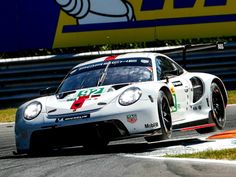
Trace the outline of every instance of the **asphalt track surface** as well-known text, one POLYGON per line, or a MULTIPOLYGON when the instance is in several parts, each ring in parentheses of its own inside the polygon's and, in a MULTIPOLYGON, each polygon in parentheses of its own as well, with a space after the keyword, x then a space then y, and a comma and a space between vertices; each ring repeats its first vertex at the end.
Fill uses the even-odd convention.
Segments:
MULTIPOLYGON (((117 177, 121 176, 134 177, 177 177, 181 176, 188 177, 202 176, 207 177, 233 177, 236 173, 236 161, 229 162, 221 161, 178 160, 162 158, 140 158, 131 156, 134 154, 138 155, 144 153, 148 154, 154 151, 179 144, 184 145, 192 144, 201 142, 196 141, 196 137, 201 137, 193 131, 187 133, 185 132, 179 132, 174 134, 172 139, 164 142, 146 143, 143 138, 138 138, 113 142, 110 145, 105 152, 91 154, 87 152, 81 147, 60 150, 41 157, 30 157, 26 155, 15 156, 11 152, 15 150, 14 133, 14 125, 5 124, 7 125, 0 125, 0 177, 36 177, 53 176, 58 177, 62 176, 95 177, 117 177)), ((227 117, 226 130, 232 130, 236 129, 236 106, 231 106, 227 108, 227 117)))

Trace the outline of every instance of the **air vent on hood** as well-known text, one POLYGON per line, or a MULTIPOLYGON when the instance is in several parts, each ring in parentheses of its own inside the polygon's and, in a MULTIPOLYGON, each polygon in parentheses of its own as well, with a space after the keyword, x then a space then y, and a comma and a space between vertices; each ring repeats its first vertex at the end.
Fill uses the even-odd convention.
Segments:
POLYGON ((111 86, 116 90, 118 90, 124 87, 130 85, 128 84, 120 84, 116 85, 111 86))

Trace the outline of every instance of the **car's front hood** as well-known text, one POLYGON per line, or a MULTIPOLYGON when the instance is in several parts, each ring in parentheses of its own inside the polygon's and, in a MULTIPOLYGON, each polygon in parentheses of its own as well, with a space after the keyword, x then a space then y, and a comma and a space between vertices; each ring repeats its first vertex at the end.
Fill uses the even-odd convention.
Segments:
POLYGON ((55 115, 66 114, 77 112, 91 111, 95 110, 100 109, 111 102, 111 101, 115 99, 120 92, 121 91, 115 90, 111 87, 113 86, 104 86, 100 87, 97 87, 89 88, 78 90, 73 93, 66 95, 62 97, 56 96, 58 95, 49 96, 46 101, 46 111, 49 116, 51 115, 55 115))

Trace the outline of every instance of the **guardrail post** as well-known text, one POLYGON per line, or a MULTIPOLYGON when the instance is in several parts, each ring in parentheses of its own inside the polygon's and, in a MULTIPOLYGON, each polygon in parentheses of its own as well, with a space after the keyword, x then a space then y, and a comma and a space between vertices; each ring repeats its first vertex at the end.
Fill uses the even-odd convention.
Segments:
POLYGON ((186 57, 187 49, 192 46, 189 44, 188 44, 184 46, 183 51, 183 55, 182 53, 183 57, 183 68, 186 69, 187 69, 187 62, 186 57))

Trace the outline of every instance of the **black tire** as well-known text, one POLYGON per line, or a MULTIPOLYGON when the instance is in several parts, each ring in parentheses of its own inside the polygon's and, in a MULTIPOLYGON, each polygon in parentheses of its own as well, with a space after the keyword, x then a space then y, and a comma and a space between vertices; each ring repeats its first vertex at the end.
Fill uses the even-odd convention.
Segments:
POLYGON ((164 140, 167 139, 171 138, 172 132, 172 124, 171 113, 170 108, 169 101, 166 95, 163 91, 159 91, 158 100, 157 99, 158 114, 159 120, 160 118, 161 132, 163 134, 159 135, 154 135, 145 137, 145 140, 149 142, 156 141, 164 140))
POLYGON ((226 120, 225 105, 223 96, 221 91, 219 87, 216 83, 212 83, 211 86, 211 110, 209 114, 209 119, 213 121, 216 125, 216 127, 212 127, 200 129, 196 130, 197 132, 201 134, 213 132, 217 130, 217 128, 221 130, 225 127, 226 120))
POLYGON ((222 130, 225 126, 226 120, 226 115, 224 99, 222 93, 220 89, 216 83, 212 83, 211 87, 212 95, 212 109, 211 114, 212 118, 216 125, 218 129, 222 130))

